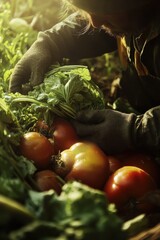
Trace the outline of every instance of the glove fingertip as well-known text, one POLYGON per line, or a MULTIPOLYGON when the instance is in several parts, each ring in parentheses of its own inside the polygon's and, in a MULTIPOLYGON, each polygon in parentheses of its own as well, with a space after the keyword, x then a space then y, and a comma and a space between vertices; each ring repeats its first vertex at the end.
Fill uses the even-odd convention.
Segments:
POLYGON ((9 92, 16 93, 17 92, 21 92, 22 90, 22 85, 21 81, 17 78, 18 79, 14 78, 11 78, 10 82, 9 83, 9 92))

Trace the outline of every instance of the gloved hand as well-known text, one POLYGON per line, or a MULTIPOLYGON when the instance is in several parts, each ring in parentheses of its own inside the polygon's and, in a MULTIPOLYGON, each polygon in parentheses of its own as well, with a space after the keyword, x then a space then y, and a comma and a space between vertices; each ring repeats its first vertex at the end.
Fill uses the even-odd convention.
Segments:
POLYGON ((134 145, 132 137, 133 136, 132 131, 134 131, 134 126, 136 118, 136 114, 127 114, 116 111, 109 109, 102 110, 89 110, 80 112, 77 117, 76 122, 74 119, 73 124, 78 134, 83 140, 95 142, 105 153, 110 154, 121 153, 128 150, 134 149, 134 145))
POLYGON ((31 88, 32 87, 39 84, 43 81, 44 75, 48 69, 52 62, 52 55, 48 45, 42 42, 41 42, 36 41, 31 47, 24 55, 20 61, 19 61, 15 67, 15 68, 11 77, 9 89, 12 92, 21 92, 22 94, 22 85, 30 81, 31 88))
POLYGON ((57 24, 50 29, 39 33, 37 41, 36 41, 17 64, 11 77, 10 85, 9 87, 11 92, 22 92, 22 84, 27 83, 30 81, 30 85, 33 86, 37 85, 43 81, 44 75, 50 66, 51 64, 59 62, 63 60, 63 58, 70 59, 79 59, 98 56, 102 54, 107 51, 109 52, 113 51, 117 49, 117 44, 116 39, 109 35, 103 30, 100 31, 91 27, 84 32, 84 30, 88 24, 88 23, 77 11, 69 16, 63 21, 57 24), (97 43, 100 42, 100 45, 97 49, 97 43), (94 32, 94 34, 90 34, 90 32, 94 32))
POLYGON ((51 65, 51 64, 59 62, 65 57, 69 57, 68 53, 70 53, 73 46, 73 42, 72 37, 73 36, 72 31, 74 31, 74 25, 69 24, 66 18, 66 21, 57 24, 52 28, 38 34, 38 38, 30 48, 16 65, 10 80, 10 84, 9 89, 12 92, 19 92, 23 93, 23 87, 22 89, 23 84, 28 83, 30 84, 31 88, 36 85, 40 84, 43 80, 45 74, 51 65))

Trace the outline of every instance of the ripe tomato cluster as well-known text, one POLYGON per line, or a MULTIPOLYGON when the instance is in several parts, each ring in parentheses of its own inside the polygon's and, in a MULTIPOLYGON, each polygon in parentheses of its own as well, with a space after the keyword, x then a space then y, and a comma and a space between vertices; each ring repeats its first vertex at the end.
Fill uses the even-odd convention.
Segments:
POLYGON ((43 191, 53 189, 59 194, 64 183, 68 181, 79 181, 93 188, 104 191, 109 202, 114 203, 119 211, 126 211, 127 208, 133 208, 141 212, 146 212, 152 208, 151 204, 147 202, 147 198, 143 197, 150 192, 155 190, 159 185, 160 166, 148 155, 143 153, 128 153, 117 156, 110 156, 105 154, 96 144, 82 141, 78 137, 71 123, 64 119, 56 118, 50 128, 43 120, 38 122, 34 131, 25 133, 22 138, 20 144, 20 153, 29 160, 32 161, 37 168, 37 170, 33 177, 40 191, 43 191))

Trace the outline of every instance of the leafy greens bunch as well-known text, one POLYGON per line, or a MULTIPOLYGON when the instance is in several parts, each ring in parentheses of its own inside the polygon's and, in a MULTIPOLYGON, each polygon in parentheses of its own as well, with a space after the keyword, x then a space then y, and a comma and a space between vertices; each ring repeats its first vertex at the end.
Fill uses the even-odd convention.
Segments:
POLYGON ((30 191, 28 199, 26 201, 25 206, 27 210, 31 212, 34 217, 34 219, 20 228, 16 230, 16 229, 10 232, 8 238, 10 240, 20 240, 37 239, 42 240, 46 239, 69 240, 82 240, 95 239, 104 240, 108 239, 113 240, 126 240, 126 235, 122 228, 122 221, 116 214, 113 206, 107 203, 105 195, 101 192, 93 189, 80 183, 76 182, 66 183, 63 188, 61 195, 57 196, 53 190, 45 192, 39 193, 34 191, 30 191))
POLYGON ((20 117, 20 109, 16 111, 12 109, 9 103, 10 95, 4 93, 1 87, 0 88, 0 145, 0 194, 4 195, 13 199, 21 201, 25 198, 26 189, 31 189, 26 179, 29 175, 33 174, 36 170, 33 164, 22 156, 19 156, 18 151, 17 151, 20 139, 24 131, 19 121, 20 117))
POLYGON ((105 102, 103 94, 99 88, 92 80, 88 69, 86 66, 76 65, 67 65, 65 66, 57 67, 47 73, 43 83, 39 85, 34 87, 33 91, 29 91, 28 95, 24 96, 20 96, 13 102, 29 102, 33 105, 31 108, 36 112, 41 109, 41 112, 49 110, 51 112, 61 117, 75 118, 77 113, 81 110, 92 109, 101 109, 105 107, 105 102))

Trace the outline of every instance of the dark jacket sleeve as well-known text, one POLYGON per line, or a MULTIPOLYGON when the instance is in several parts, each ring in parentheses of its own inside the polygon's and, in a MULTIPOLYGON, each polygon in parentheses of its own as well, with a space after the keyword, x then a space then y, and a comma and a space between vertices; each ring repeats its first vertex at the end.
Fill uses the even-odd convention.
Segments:
POLYGON ((116 38, 108 34, 104 30, 92 28, 90 25, 87 29, 88 22, 77 13, 74 13, 67 18, 63 21, 57 24, 52 28, 43 32, 40 32, 38 37, 37 44, 43 42, 48 45, 50 49, 50 53, 54 55, 56 54, 55 59, 60 61, 62 58, 77 59, 87 58, 94 57, 117 50, 117 45, 116 38))
POLYGON ((130 49, 130 53, 133 53, 129 56, 131 61, 128 61, 128 68, 122 72, 121 83, 120 81, 121 88, 123 93, 129 101, 132 106, 138 111, 142 113, 153 107, 160 105, 160 64, 159 58, 160 54, 160 35, 158 35, 158 36, 149 41, 145 46, 143 53, 141 57, 141 62, 145 67, 148 71, 144 74, 138 74, 134 63, 135 62, 134 55, 135 48, 133 46, 132 40, 128 41, 128 45, 130 49))
POLYGON ((160 153, 160 106, 159 106, 152 108, 145 112, 144 114, 137 116, 134 127, 132 130, 134 131, 133 136, 134 145, 136 146, 136 150, 137 149, 148 151, 156 155, 159 155, 160 153))
POLYGON ((122 74, 120 85, 122 90, 122 94, 127 98, 133 108, 134 107, 140 114, 135 118, 135 123, 129 130, 131 135, 132 142, 136 149, 141 150, 152 152, 154 155, 160 154, 160 63, 159 59, 160 51, 160 35, 147 44, 143 53, 142 59, 142 63, 146 66, 148 70, 148 74, 141 76, 137 73, 134 62, 129 61, 128 67, 122 74))
POLYGON ((122 71, 122 75, 120 84, 123 94, 128 100, 134 109, 135 108, 138 112, 143 113, 149 109, 157 106, 160 105, 160 93, 159 95, 160 89, 160 77, 158 77, 154 75, 149 74, 145 76, 138 76, 138 75, 133 64, 131 63, 130 63, 128 68, 126 71, 122 71))

